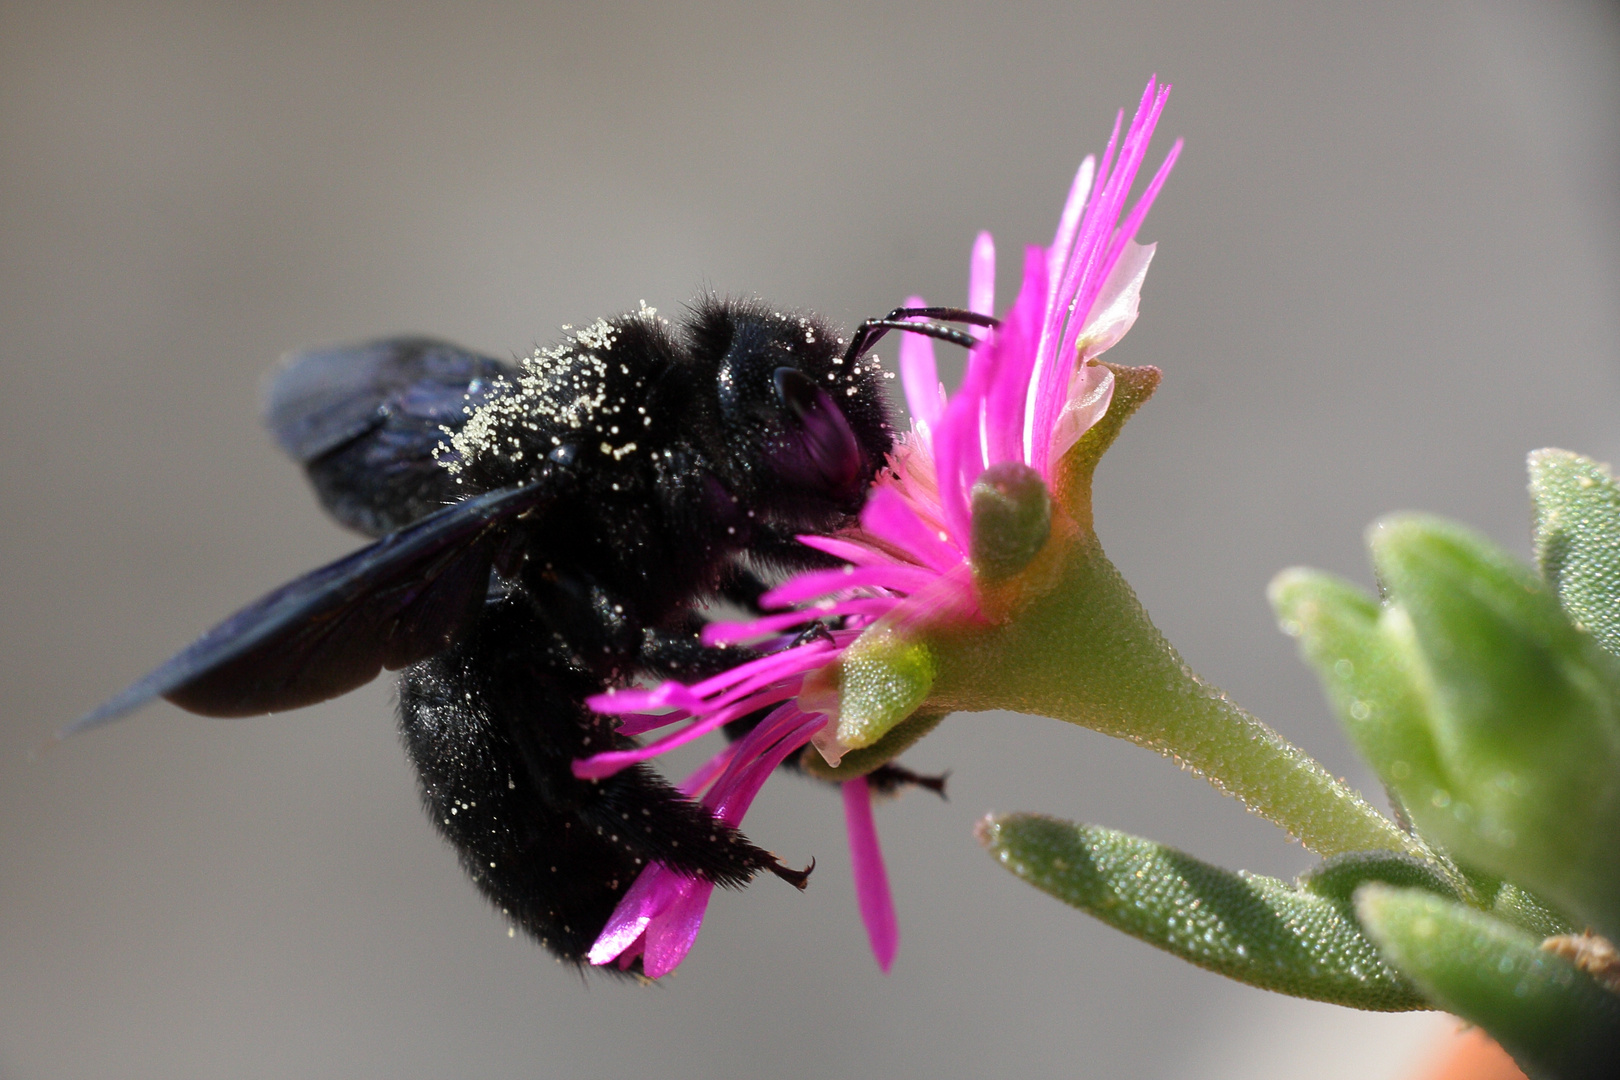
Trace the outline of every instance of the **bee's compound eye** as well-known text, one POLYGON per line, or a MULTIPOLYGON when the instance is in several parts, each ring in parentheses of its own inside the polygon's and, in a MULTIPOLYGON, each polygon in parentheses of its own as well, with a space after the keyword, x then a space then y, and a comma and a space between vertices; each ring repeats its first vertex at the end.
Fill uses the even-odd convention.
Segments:
POLYGON ((565 443, 554 447, 547 456, 550 461, 562 466, 570 466, 574 464, 578 455, 578 448, 576 444, 570 443, 565 443))
POLYGON ((858 441, 841 409, 825 390, 817 386, 799 369, 779 366, 772 375, 777 395, 783 407, 797 424, 799 447, 817 478, 833 489, 840 490, 850 486, 860 474, 862 455, 858 441))
POLYGON ((817 395, 825 396, 804 373, 793 367, 777 367, 773 375, 773 381, 778 399, 787 411, 801 422, 819 406, 817 395))

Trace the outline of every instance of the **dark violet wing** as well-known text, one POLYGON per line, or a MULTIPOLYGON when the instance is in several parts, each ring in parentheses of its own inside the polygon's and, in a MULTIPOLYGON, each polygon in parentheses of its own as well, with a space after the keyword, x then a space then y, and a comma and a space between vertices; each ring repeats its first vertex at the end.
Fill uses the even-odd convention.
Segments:
POLYGON ((369 536, 383 536, 465 496, 434 456, 434 449, 467 419, 466 409, 487 399, 501 381, 515 376, 514 369, 498 361, 437 340, 412 336, 290 354, 272 373, 266 385, 265 420, 281 448, 305 467, 325 508, 341 522, 369 536))
POLYGON ((203 716, 244 716, 301 707, 342 694, 373 679, 382 668, 396 669, 438 653, 468 630, 486 602, 493 565, 508 538, 511 519, 546 502, 553 493, 547 478, 526 486, 498 490, 445 508, 418 523, 277 589, 223 621, 177 655, 69 727, 66 736, 106 723, 161 696, 203 716))

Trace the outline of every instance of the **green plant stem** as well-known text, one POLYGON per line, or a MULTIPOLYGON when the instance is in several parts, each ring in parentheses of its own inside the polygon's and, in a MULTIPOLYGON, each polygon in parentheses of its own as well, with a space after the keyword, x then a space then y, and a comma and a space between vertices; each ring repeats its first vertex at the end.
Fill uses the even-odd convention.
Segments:
POLYGON ((965 711, 1004 709, 1049 716, 1131 741, 1175 760, 1323 856, 1362 850, 1390 850, 1426 857, 1425 849, 1308 756, 1193 673, 1151 621, 1127 582, 1105 555, 1089 523, 1071 524, 1071 532, 1057 541, 1044 585, 1018 604, 1016 615, 996 626, 929 633, 928 644, 937 656, 939 674, 928 696, 928 707, 965 711))

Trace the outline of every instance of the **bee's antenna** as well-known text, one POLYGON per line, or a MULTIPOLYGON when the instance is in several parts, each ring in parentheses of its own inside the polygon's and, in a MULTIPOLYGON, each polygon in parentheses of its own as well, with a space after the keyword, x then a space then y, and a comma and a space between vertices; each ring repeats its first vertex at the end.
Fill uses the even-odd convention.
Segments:
POLYGON ((930 322, 921 323, 904 321, 913 318, 935 319, 992 328, 999 327, 999 321, 990 316, 959 308, 943 307, 928 307, 912 308, 903 307, 895 309, 882 318, 866 320, 857 327, 844 359, 851 362, 860 359, 891 329, 918 334, 970 348, 977 344, 979 339, 964 331, 930 322))

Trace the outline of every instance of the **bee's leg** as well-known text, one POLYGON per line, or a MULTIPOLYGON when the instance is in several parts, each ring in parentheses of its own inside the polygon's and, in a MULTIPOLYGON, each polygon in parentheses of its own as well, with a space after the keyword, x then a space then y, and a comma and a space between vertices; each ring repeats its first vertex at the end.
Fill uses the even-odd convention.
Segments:
POLYGON ((747 553, 752 561, 772 572, 788 574, 815 569, 835 569, 845 565, 844 560, 802 543, 793 532, 780 529, 768 523, 755 522, 749 530, 747 553))
POLYGON ((722 575, 718 591, 721 598, 755 615, 762 615, 766 613, 759 600, 771 587, 746 566, 739 563, 731 563, 722 575))
MULTIPOLYGON (((435 827, 457 850, 462 866, 482 892, 510 920, 565 962, 580 964, 637 871, 624 851, 601 843, 569 802, 558 797, 573 781, 565 754, 525 751, 512 717, 502 712, 487 691, 489 680, 506 676, 507 657, 477 638, 401 673, 399 703, 402 738, 417 773, 423 805, 435 827)), ((559 727, 568 745, 589 737, 571 717, 579 712, 577 676, 564 664, 547 671, 528 671, 523 692, 545 732, 559 727)))
POLYGON ((701 639, 702 620, 693 615, 675 627, 648 628, 643 630, 636 665, 643 672, 651 676, 687 682, 701 681, 760 656, 755 650, 739 645, 705 645, 701 639))
POLYGON ((642 765, 596 780, 575 777, 573 762, 602 750, 627 748, 631 742, 614 734, 612 718, 589 711, 583 700, 602 686, 592 674, 572 663, 568 651, 523 597, 490 602, 470 637, 448 650, 403 672, 400 689, 401 726, 406 748, 419 776, 423 800, 434 825, 458 850, 463 866, 489 899, 560 958, 579 964, 636 875, 653 862, 724 885, 741 885, 763 869, 793 879, 798 876, 642 765))
POLYGON ((907 787, 917 787, 934 792, 942 799, 946 799, 946 783, 949 777, 949 772, 937 775, 918 774, 896 763, 891 761, 866 774, 870 790, 876 795, 895 795, 907 787))

